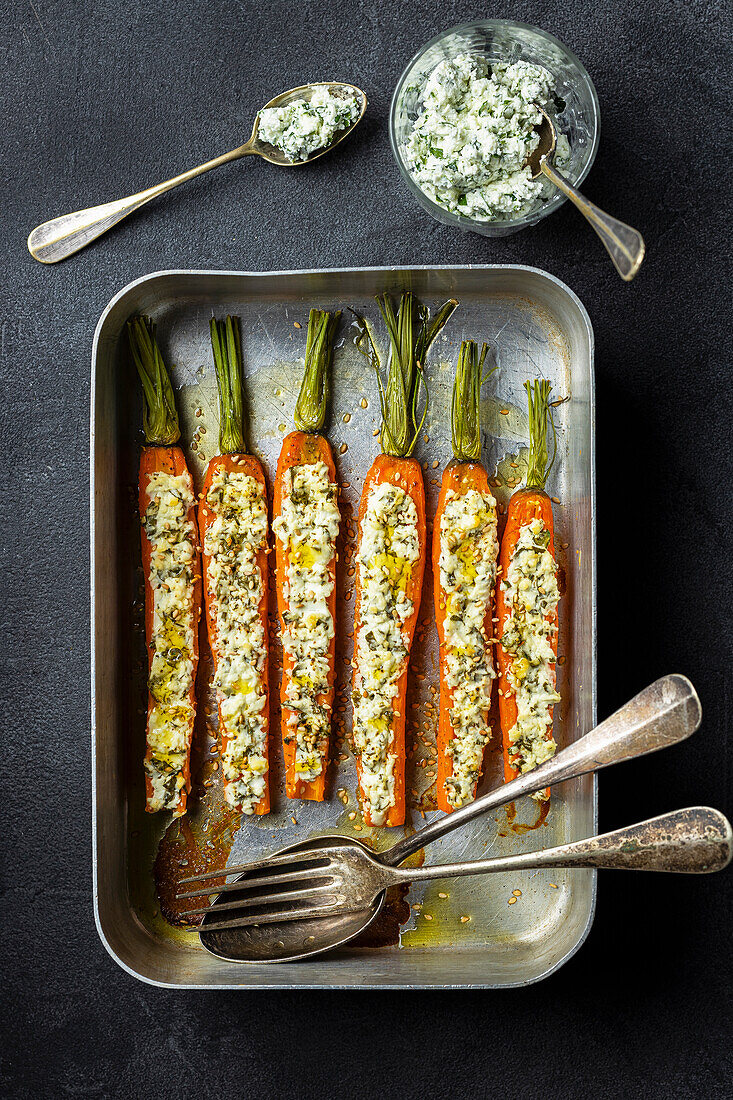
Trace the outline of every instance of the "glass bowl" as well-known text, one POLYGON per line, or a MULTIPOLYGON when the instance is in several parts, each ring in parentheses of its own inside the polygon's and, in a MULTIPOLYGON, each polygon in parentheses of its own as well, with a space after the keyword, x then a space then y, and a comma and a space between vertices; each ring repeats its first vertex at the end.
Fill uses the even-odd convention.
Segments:
POLYGON ((405 147, 415 120, 420 112, 420 96, 428 76, 439 62, 467 53, 481 53, 489 62, 502 60, 511 63, 521 60, 542 66, 555 77, 554 93, 558 104, 555 120, 558 131, 566 134, 570 144, 570 160, 562 167, 563 174, 578 187, 590 170, 596 154, 600 131, 600 113, 596 91, 588 73, 576 56, 551 34, 530 25, 507 20, 491 19, 463 24, 442 33, 423 46, 408 64, 398 83, 392 99, 389 128, 392 150, 404 181, 421 206, 439 222, 488 236, 505 236, 536 223, 558 208, 567 199, 548 182, 547 195, 539 199, 537 205, 520 216, 483 222, 450 212, 428 197, 413 178, 405 158, 405 147))

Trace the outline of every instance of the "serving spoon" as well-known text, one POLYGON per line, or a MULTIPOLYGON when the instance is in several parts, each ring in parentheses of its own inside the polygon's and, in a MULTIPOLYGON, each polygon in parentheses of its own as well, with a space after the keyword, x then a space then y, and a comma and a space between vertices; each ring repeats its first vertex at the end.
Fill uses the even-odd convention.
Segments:
MULTIPOLYGON (((699 699, 690 681, 682 675, 670 675, 657 680, 590 732, 538 767, 448 815, 444 815, 381 854, 370 852, 370 858, 396 869, 408 856, 461 825, 519 797, 618 762, 638 757, 684 740, 698 728, 702 717, 699 699)), ((290 961, 318 954, 349 942, 371 924, 384 905, 386 893, 384 889, 368 904, 354 910, 339 910, 295 920, 289 918, 270 920, 265 912, 257 923, 238 927, 217 927, 223 915, 228 925, 228 914, 220 912, 220 906, 252 892, 253 885, 261 893, 271 866, 276 878, 288 856, 340 846, 352 845, 369 852, 358 840, 340 835, 325 835, 301 842, 253 864, 230 868, 180 881, 199 884, 233 874, 241 875, 224 890, 219 886, 187 891, 185 896, 218 895, 209 908, 198 931, 202 945, 217 956, 231 960, 255 962, 290 961), (256 883, 248 884, 246 879, 254 872, 258 877, 256 883)), ((531 853, 533 858, 542 858, 541 853, 531 853)))
POLYGON ((56 263, 80 250, 133 212, 160 195, 211 170, 249 155, 256 155, 279 167, 297 167, 313 161, 333 149, 352 133, 364 114, 367 104, 365 93, 355 86, 341 82, 316 82, 288 90, 271 99, 262 109, 281 107, 296 99, 308 99, 318 87, 328 87, 332 92, 356 96, 360 104, 358 117, 347 129, 337 133, 330 144, 312 153, 305 161, 292 161, 278 148, 259 138, 260 111, 256 116, 250 139, 244 144, 222 155, 148 189, 122 199, 64 215, 43 223, 35 228, 28 237, 28 248, 34 259, 47 264, 56 263))
POLYGON ((537 179, 541 174, 546 177, 571 200, 590 224, 600 238, 620 276, 626 281, 631 281, 637 273, 645 255, 645 243, 641 234, 634 228, 607 214, 584 197, 553 165, 552 160, 557 144, 557 134, 553 122, 544 110, 538 106, 542 119, 536 128, 539 135, 539 143, 526 162, 531 171, 531 179, 537 179))

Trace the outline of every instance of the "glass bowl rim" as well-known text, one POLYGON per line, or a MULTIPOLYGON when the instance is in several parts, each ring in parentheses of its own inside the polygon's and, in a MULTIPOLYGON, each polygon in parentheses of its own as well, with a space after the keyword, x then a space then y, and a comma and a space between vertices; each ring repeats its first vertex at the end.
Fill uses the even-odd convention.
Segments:
POLYGON ((391 99, 389 117, 389 135, 391 149, 399 170, 412 193, 436 220, 468 230, 485 234, 483 227, 509 230, 520 229, 536 223, 560 207, 568 198, 559 190, 546 204, 518 218, 482 221, 451 212, 433 201, 418 185, 404 162, 399 150, 395 130, 395 118, 398 99, 410 71, 420 58, 433 46, 450 36, 463 31, 504 27, 511 29, 516 28, 533 32, 559 46, 585 79, 590 92, 593 115, 593 131, 590 152, 583 168, 577 177, 569 180, 575 187, 579 187, 588 175, 594 163, 600 139, 600 106, 595 86, 587 70, 575 53, 556 36, 550 32, 531 24, 509 19, 485 19, 465 22, 445 30, 432 37, 419 48, 405 66, 399 78, 391 99))

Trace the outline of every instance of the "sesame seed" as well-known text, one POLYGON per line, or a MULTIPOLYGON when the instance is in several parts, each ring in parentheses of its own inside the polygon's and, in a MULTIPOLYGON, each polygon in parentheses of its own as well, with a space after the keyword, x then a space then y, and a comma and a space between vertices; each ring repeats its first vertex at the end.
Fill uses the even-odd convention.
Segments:
POLYGON ((349 423, 351 419, 351 414, 349 413, 345 413, 342 418, 343 422, 345 423, 349 423))
POLYGON ((466 915, 464 915, 460 917, 460 921, 461 923, 465 923, 469 921, 470 917, 466 915))
POLYGON ((340 453, 343 454, 347 452, 348 448, 347 444, 346 443, 342 443, 339 449, 340 453))
POLYGON ((517 898, 513 896, 509 899, 508 900, 508 904, 511 905, 516 903, 517 899, 517 898))
POLYGON ((301 329, 302 327, 301 323, 297 321, 294 322, 294 327, 297 329, 301 329))
POLYGON ((432 921, 434 917, 430 914, 424 914, 424 919, 427 921, 432 921))
POLYGON ((360 406, 365 409, 368 407, 368 403, 366 399, 367 398, 362 398, 360 402, 360 406))
POLYGON ((438 897, 442 899, 446 899, 448 896, 448 894, 444 892, 438 892, 438 897))

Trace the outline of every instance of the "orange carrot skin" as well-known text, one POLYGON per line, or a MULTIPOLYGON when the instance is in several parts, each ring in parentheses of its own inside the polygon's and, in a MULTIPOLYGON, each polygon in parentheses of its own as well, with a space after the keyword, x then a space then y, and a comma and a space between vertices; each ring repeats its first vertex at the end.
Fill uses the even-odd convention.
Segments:
MULTIPOLYGON (((419 553, 404 593, 413 602, 413 612, 403 625, 402 631, 409 654, 419 613, 427 542, 424 485, 421 466, 417 460, 381 454, 375 458, 364 482, 359 509, 359 545, 361 541, 361 529, 371 491, 384 481, 399 487, 411 497, 417 510, 417 529, 419 553)), ((403 825, 405 820, 405 718, 409 655, 397 684, 397 694, 393 701, 393 717, 388 752, 396 756, 394 779, 395 802, 388 812, 385 824, 390 827, 403 825)), ((357 567, 355 590, 355 623, 354 634, 355 646, 361 618, 361 594, 357 567)), ((374 825, 369 810, 364 809, 364 820, 367 825, 374 825)), ((361 765, 357 757, 357 772, 361 788, 361 765)))
MULTIPOLYGON (((439 641, 440 665, 440 704, 437 740, 438 756, 437 783, 437 806, 442 812, 451 813, 454 809, 447 800, 446 781, 453 775, 453 761, 447 750, 454 735, 450 717, 453 692, 447 687, 445 635, 446 607, 444 594, 440 582, 440 529, 449 490, 461 495, 473 489, 484 494, 490 492, 487 473, 479 462, 454 462, 444 469, 433 529, 432 555, 435 615, 439 641)), ((484 623, 487 638, 493 637, 492 606, 489 602, 484 623)))
MULTIPOLYGON (((543 490, 526 488, 517 491, 510 498, 507 513, 507 520, 501 545, 499 563, 499 581, 496 587, 496 638, 501 639, 511 611, 505 601, 501 579, 507 576, 510 562, 523 526, 537 518, 541 519, 550 536, 548 547, 549 553, 555 558, 553 513, 551 499, 543 490)), ((520 773, 512 762, 513 753, 507 736, 517 722, 517 708, 515 698, 507 678, 507 673, 512 659, 498 642, 497 647, 497 661, 499 673, 499 707, 502 735, 505 783, 514 778, 520 773)), ((547 621, 557 626, 558 616, 557 611, 547 617, 547 621)), ((557 655, 557 631, 553 635, 552 648, 557 655)), ((552 738, 552 726, 548 730, 547 739, 552 738)), ((552 719, 553 708, 549 708, 552 719)), ((549 788, 545 793, 549 797, 549 788)))
MULTIPOLYGON (((215 514, 207 505, 207 496, 216 475, 219 471, 249 475, 261 484, 266 498, 267 492, 265 475, 260 461, 255 456, 240 454, 225 454, 213 457, 208 465, 202 491, 198 514, 204 578, 208 576, 210 557, 204 551, 206 532, 215 519, 215 514)), ((264 755, 268 761, 268 768, 265 774, 265 793, 255 807, 255 815, 264 815, 270 811, 269 767, 269 695, 268 686, 269 682, 268 611, 268 566, 266 550, 260 550, 257 555, 257 562, 260 573, 262 592, 259 607, 259 612, 266 642, 263 671, 265 703, 262 713, 266 734, 264 755)), ((216 614, 216 603, 206 583, 204 589, 208 631, 215 670, 220 656, 217 637, 216 614)), ((221 699, 218 699, 219 725, 222 753, 226 750, 228 742, 221 716, 221 699)))
MULTIPOLYGON (((293 467, 321 462, 327 466, 330 480, 336 483, 336 469, 330 445, 324 436, 294 430, 284 439, 278 463, 274 488, 273 519, 281 515, 283 503, 283 487, 287 472, 293 467)), ((293 665, 292 657, 283 651, 283 662, 281 688, 281 729, 285 767, 287 798, 324 802, 326 778, 330 758, 326 755, 321 773, 313 781, 303 781, 295 771, 296 746, 294 739, 288 736, 286 701, 293 665)), ((288 603, 284 596, 289 560, 289 549, 276 538, 276 590, 281 632, 285 632, 284 616, 288 609, 288 603)), ((317 695, 318 704, 332 710, 334 697, 335 670, 335 630, 328 651, 330 672, 328 693, 317 695)), ((329 567, 333 582, 333 588, 328 600, 328 605, 335 628, 336 620, 336 563, 335 554, 329 567)))
MULTIPOLYGON (((139 469, 139 512, 141 520, 141 540, 142 558, 145 583, 145 631, 150 668, 153 657, 154 594, 150 582, 151 545, 142 523, 151 500, 148 490, 150 477, 156 473, 165 473, 175 476, 186 474, 193 495, 193 484, 182 449, 177 446, 163 446, 154 445, 142 447, 139 469)), ((198 551, 192 563, 193 581, 192 601, 193 605, 192 684, 189 699, 194 716, 196 706, 195 685, 199 654, 198 628, 202 604, 202 582, 200 557, 198 551)), ((190 753, 194 722, 193 717, 188 735, 186 759, 184 767, 184 782, 174 816, 185 814, 190 786, 190 753)), ((151 781, 146 771, 146 812, 156 812, 149 809, 149 803, 153 793, 151 781)), ((149 691, 148 698, 148 719, 157 703, 149 691)), ((188 519, 193 521, 194 532, 196 529, 195 505, 189 510, 188 519)), ((151 758, 150 750, 146 749, 145 761, 151 758)))

